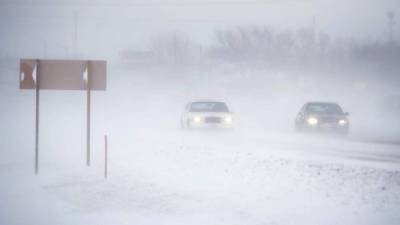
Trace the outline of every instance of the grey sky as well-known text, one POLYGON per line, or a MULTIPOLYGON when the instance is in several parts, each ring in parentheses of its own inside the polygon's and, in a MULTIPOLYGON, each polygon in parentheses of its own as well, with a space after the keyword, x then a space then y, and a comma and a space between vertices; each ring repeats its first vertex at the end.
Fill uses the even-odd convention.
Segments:
MULTIPOLYGON (((78 11, 79 42, 88 50, 97 49, 103 43, 108 43, 114 47, 129 45, 141 47, 152 34, 157 33, 176 31, 184 32, 201 42, 208 42, 212 37, 213 29, 244 25, 267 25, 277 29, 296 28, 307 26, 313 26, 315 17, 315 24, 318 29, 325 31, 336 37, 352 37, 365 41, 383 40, 387 35, 387 22, 386 13, 390 10, 395 11, 398 22, 400 17, 400 0, 294 0, 194 0, 158 0, 118 1, 107 0, 93 1, 85 0, 81 1, 19 0, 0 0, 0 25, 2 38, 0 45, 1 49, 8 49, 14 45, 13 51, 25 51, 22 49, 35 49, 34 45, 43 52, 43 48, 57 49, 64 52, 71 48, 71 42, 74 30, 74 13, 78 11), (31 39, 24 42, 28 36, 31 39)), ((395 38, 399 40, 399 21, 395 26, 395 38)))

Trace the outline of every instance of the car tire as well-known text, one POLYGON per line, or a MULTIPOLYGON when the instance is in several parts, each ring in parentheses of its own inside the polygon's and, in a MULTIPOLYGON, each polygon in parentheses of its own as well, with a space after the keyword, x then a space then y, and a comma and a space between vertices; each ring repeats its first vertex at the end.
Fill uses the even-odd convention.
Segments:
POLYGON ((303 127, 301 125, 295 124, 295 130, 297 133, 301 133, 303 131, 303 127))
POLYGON ((185 122, 181 121, 181 128, 185 130, 190 130, 191 129, 189 120, 188 120, 185 122))

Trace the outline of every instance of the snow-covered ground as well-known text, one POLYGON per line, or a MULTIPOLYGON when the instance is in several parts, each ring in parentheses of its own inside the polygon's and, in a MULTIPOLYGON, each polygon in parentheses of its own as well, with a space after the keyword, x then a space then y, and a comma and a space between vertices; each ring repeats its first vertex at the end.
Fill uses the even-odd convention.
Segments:
POLYGON ((85 94, 80 92, 42 91, 41 103, 40 170, 38 177, 33 174, 34 126, 34 92, 18 90, 16 66, 3 70, 0 76, 0 113, 0 224, 14 225, 43 224, 100 224, 154 224, 179 225, 184 224, 249 225, 328 224, 359 225, 398 224, 400 220, 400 147, 396 145, 358 141, 357 133, 353 133, 347 139, 322 135, 299 135, 292 132, 292 122, 303 96, 288 93, 271 105, 262 101, 272 99, 265 95, 269 91, 258 87, 259 83, 255 82, 253 88, 245 86, 252 82, 242 82, 243 86, 231 82, 210 83, 209 78, 181 79, 169 74, 164 77, 154 77, 134 71, 110 68, 107 92, 93 94, 92 167, 85 166, 85 94), (213 97, 228 99, 232 106, 237 120, 237 128, 231 131, 184 131, 179 128, 179 117, 185 102, 194 97, 213 97), (107 179, 103 178, 104 155, 103 137, 107 133, 109 140, 109 175, 107 179))
MULTIPOLYGON (((224 145, 233 134, 217 133, 195 133, 184 135, 184 140, 171 141, 135 137, 131 145, 110 145, 109 179, 102 179, 103 168, 101 160, 97 160, 91 168, 72 164, 68 165, 48 161, 41 163, 41 174, 35 178, 32 172, 29 161, 24 164, 2 164, 1 177, 1 201, 0 206, 1 224, 85 224, 280 224, 397 224, 400 218, 398 213, 400 201, 400 176, 399 155, 396 163, 384 162, 380 164, 369 163, 352 158, 346 159, 317 156, 313 151, 324 151, 318 147, 309 152, 304 150, 282 151, 277 147, 265 145, 257 147, 241 145, 239 140, 233 141, 239 145, 232 144, 224 145), (188 142, 196 142, 201 144, 192 145, 188 142)), ((388 146, 370 146, 374 148, 396 150, 388 146)), ((98 148, 95 154, 102 154, 98 148)), ((332 143, 336 140, 326 140, 332 143)))

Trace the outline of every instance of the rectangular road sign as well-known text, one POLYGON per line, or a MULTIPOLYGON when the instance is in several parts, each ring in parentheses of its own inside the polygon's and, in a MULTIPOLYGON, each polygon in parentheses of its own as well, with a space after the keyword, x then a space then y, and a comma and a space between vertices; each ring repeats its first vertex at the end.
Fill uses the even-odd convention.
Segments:
POLYGON ((66 90, 87 90, 87 82, 89 81, 90 90, 106 90, 106 61, 94 60, 52 60, 30 59, 20 59, 20 89, 36 89, 37 78, 39 78, 39 89, 66 90))
POLYGON ((20 59, 20 89, 35 89, 36 95, 35 128, 35 173, 38 174, 39 170, 39 111, 40 89, 63 90, 82 90, 86 91, 87 105, 86 117, 87 117, 86 125, 87 129, 86 138, 87 165, 90 166, 90 152, 91 122, 90 117, 91 107, 91 90, 106 90, 106 61, 90 60, 53 60, 31 59, 20 59))

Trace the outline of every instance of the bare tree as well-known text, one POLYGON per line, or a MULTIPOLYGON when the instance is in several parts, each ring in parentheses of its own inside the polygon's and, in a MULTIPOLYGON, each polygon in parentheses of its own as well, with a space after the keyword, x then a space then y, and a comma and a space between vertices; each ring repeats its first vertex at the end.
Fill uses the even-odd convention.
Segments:
POLYGON ((218 46, 216 47, 218 52, 220 56, 226 57, 225 59, 233 61, 265 61, 268 57, 272 48, 273 36, 272 30, 266 27, 250 27, 252 28, 244 27, 237 27, 236 29, 230 30, 217 30, 215 33, 216 39, 218 46))
POLYGON ((277 63, 286 63, 292 60, 293 58, 293 52, 295 43, 295 39, 292 31, 288 30, 283 30, 285 31, 281 31, 276 35, 275 39, 274 48, 274 55, 273 53, 274 58, 279 62, 277 63))
POLYGON ((150 48, 153 53, 158 61, 164 63, 171 63, 177 65, 187 64, 192 62, 193 56, 193 49, 195 45, 189 38, 179 34, 174 33, 167 35, 161 35, 153 38, 150 44, 150 48))
POLYGON ((319 52, 319 58, 322 60, 324 58, 330 44, 330 38, 329 34, 326 33, 321 31, 322 32, 319 32, 318 40, 319 52))
POLYGON ((393 11, 389 11, 387 14, 388 19, 389 35, 389 39, 388 37, 389 44, 393 44, 393 31, 394 33, 393 28, 395 23, 394 21, 395 13, 393 11))
POLYGON ((315 39, 315 30, 311 28, 302 28, 297 31, 296 36, 296 55, 298 62, 302 64, 311 62, 313 59, 315 55, 316 40, 315 39))

